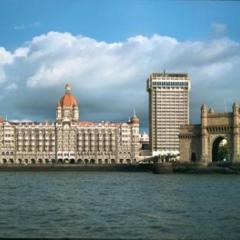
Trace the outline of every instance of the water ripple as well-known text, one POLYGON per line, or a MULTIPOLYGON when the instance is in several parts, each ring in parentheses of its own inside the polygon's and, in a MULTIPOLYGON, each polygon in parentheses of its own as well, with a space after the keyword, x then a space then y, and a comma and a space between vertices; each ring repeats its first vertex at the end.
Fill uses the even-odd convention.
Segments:
POLYGON ((239 226, 240 218, 240 182, 238 176, 216 175, 155 175, 148 173, 126 173, 114 172, 110 173, 86 172, 28 172, 10 173, 0 172, 0 227, 1 237, 71 237, 94 238, 110 238, 173 239, 240 239, 240 230, 239 226))

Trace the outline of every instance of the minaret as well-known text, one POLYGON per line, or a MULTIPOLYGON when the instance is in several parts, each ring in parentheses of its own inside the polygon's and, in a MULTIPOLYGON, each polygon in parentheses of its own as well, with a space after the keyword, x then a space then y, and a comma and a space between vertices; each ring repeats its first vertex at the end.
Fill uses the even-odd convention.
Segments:
POLYGON ((207 115, 208 109, 206 105, 204 103, 201 107, 201 141, 202 146, 201 161, 206 162, 210 161, 209 160, 208 151, 208 145, 207 126, 207 115))
POLYGON ((239 146, 240 142, 239 135, 239 105, 236 103, 234 103, 232 109, 233 107, 233 157, 232 161, 236 162, 240 162, 240 155, 239 146))
POLYGON ((135 110, 133 111, 133 115, 130 119, 131 131, 131 156, 132 162, 136 161, 138 156, 139 156, 139 127, 140 121, 138 117, 136 115, 135 110))

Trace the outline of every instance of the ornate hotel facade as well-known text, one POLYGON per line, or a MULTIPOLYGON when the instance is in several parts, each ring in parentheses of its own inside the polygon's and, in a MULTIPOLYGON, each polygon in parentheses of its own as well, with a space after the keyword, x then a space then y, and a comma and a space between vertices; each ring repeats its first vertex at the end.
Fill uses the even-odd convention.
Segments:
POLYGON ((56 110, 56 122, 9 122, 0 118, 0 164, 40 164, 67 163, 92 164, 127 163, 133 163, 137 161, 140 153, 139 130, 139 120, 135 115, 127 122, 120 123, 104 122, 85 122, 79 120, 79 107, 76 99, 72 94, 70 85, 66 84, 65 89, 65 93, 58 103, 56 110))

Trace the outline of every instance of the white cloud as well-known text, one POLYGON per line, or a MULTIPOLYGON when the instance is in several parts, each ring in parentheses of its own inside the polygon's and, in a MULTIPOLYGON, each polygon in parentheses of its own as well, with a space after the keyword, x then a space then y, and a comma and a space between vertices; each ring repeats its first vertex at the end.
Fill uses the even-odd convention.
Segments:
POLYGON ((17 88, 17 84, 13 83, 11 83, 5 87, 5 90, 10 91, 18 89, 17 88))
POLYGON ((226 25, 222 23, 214 22, 211 26, 215 34, 222 34, 227 32, 227 27, 226 25))
POLYGON ((27 24, 17 25, 12 28, 17 31, 20 31, 31 28, 36 28, 40 26, 41 25, 40 22, 36 21, 36 22, 29 24, 27 24))
POLYGON ((240 84, 238 77, 240 73, 239 67, 240 63, 240 43, 227 38, 220 38, 207 41, 180 41, 174 38, 155 34, 151 37, 141 36, 132 37, 122 42, 109 43, 82 36, 75 36, 69 33, 50 32, 39 36, 37 36, 12 52, 0 47, 0 86, 12 90, 10 94, 7 90, 0 98, 2 111, 16 114, 11 118, 19 118, 18 114, 25 118, 35 119, 46 118, 54 118, 55 112, 55 105, 63 91, 64 84, 69 81, 73 86, 73 91, 80 103, 81 118, 91 120, 120 120, 127 119, 133 108, 135 108, 145 123, 147 121, 148 103, 146 88, 146 80, 150 73, 164 70, 169 71, 188 72, 192 78, 191 105, 192 118, 197 122, 200 104, 204 102, 214 105, 219 109, 223 110, 218 101, 224 95, 229 101, 238 99, 240 84))

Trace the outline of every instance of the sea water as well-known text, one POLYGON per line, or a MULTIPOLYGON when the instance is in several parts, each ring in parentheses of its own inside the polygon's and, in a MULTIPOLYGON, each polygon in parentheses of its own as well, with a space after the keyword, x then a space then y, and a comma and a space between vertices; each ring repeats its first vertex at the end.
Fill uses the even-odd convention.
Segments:
POLYGON ((0 172, 0 237, 64 237, 124 239, 134 238, 153 239, 240 239, 240 175, 226 175, 214 174, 210 175, 178 174, 157 175, 150 173, 104 172, 0 172))

